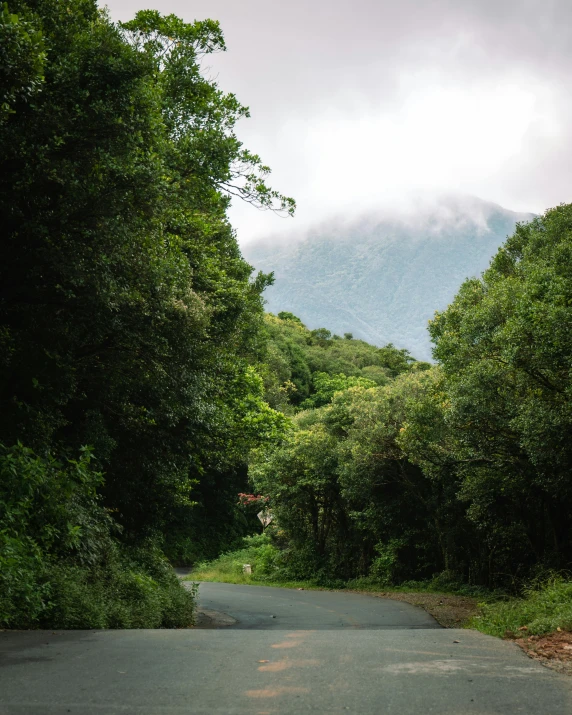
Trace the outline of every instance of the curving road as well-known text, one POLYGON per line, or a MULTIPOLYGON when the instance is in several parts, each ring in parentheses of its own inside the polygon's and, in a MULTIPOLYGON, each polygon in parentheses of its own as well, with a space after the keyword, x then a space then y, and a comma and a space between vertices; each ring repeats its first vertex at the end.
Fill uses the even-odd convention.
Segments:
POLYGON ((226 625, 224 616, 230 616, 229 625, 239 629, 262 629, 266 630, 303 629, 329 630, 348 629, 432 629, 440 627, 432 617, 424 611, 406 603, 351 593, 237 585, 222 583, 204 583, 200 585, 199 608, 214 620, 212 624, 202 618, 199 627, 226 625))
POLYGON ((428 614, 405 603, 355 594, 295 590, 208 583, 200 586, 201 627, 185 630, 0 632, 0 715, 104 715, 180 715, 184 713, 282 715, 346 713, 361 715, 490 715, 495 714, 566 715, 572 714, 572 680, 546 669, 521 653, 517 646, 470 631, 441 629, 428 614))

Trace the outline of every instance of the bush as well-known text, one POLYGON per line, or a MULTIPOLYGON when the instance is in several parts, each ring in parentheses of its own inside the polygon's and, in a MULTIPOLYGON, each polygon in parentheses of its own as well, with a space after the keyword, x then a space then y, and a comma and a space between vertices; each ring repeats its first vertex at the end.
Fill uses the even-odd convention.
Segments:
POLYGON ((282 552, 272 544, 270 537, 264 533, 245 537, 242 541, 242 548, 228 552, 211 561, 206 561, 198 564, 196 569, 193 573, 193 578, 217 581, 226 581, 238 583, 248 583, 252 581, 268 581, 277 580, 281 573, 280 569, 282 557, 282 552), (250 564, 252 569, 252 575, 244 574, 243 569, 243 564, 250 564))
POLYGON ((95 490, 102 483, 102 475, 92 469, 90 450, 83 450, 79 460, 58 460, 49 454, 42 458, 18 443, 10 449, 0 445, 0 627, 17 628, 119 628, 186 627, 193 622, 194 592, 183 588, 159 548, 152 542, 143 543, 137 548, 121 547, 115 537, 119 530, 100 503, 95 490))
POLYGON ((528 635, 538 635, 554 631, 558 628, 565 630, 572 630, 572 581, 558 575, 541 584, 535 584, 526 590, 523 598, 481 604, 481 614, 471 620, 470 626, 490 635, 501 636, 518 633, 520 628, 528 635))
POLYGON ((193 621, 195 591, 183 588, 167 562, 163 575, 157 577, 157 573, 162 571, 162 558, 157 560, 153 575, 143 569, 135 554, 123 553, 115 546, 106 564, 94 570, 87 570, 76 566, 62 565, 56 567, 49 578, 50 604, 40 624, 54 628, 167 628, 188 627, 193 621))
POLYGON ((27 628, 36 623, 44 610, 47 593, 46 584, 42 582, 43 565, 42 554, 33 540, 25 536, 19 537, 10 535, 4 527, 0 533, 0 627, 15 625, 21 628, 27 628))
POLYGON ((399 549, 404 544, 403 540, 397 539, 391 539, 388 543, 378 542, 374 548, 377 555, 373 560, 370 569, 370 576, 384 586, 391 585, 394 581, 395 572, 398 562, 398 553, 399 549))

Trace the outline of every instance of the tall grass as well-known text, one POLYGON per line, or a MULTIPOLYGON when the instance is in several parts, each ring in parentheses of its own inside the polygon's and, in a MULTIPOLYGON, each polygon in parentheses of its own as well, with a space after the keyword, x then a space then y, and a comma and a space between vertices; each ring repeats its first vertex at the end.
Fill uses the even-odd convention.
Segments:
POLYGON ((501 637, 514 634, 539 635, 552 632, 559 628, 563 630, 572 630, 572 581, 559 576, 554 576, 547 581, 535 584, 526 590, 523 598, 510 598, 506 600, 480 604, 480 614, 471 619, 469 626, 487 634, 501 637))
POLYGON ((199 563, 193 570, 191 580, 223 582, 241 584, 250 584, 273 581, 277 580, 279 568, 278 563, 280 556, 280 551, 272 545, 268 537, 264 535, 254 535, 243 538, 243 548, 230 552, 224 553, 216 559, 199 563), (251 574, 245 573, 244 564, 249 564, 251 568, 251 574))

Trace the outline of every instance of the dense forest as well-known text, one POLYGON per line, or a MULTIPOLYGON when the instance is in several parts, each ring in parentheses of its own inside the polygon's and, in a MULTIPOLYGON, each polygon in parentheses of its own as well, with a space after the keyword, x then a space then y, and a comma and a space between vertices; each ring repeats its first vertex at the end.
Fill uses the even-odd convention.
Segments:
POLYGON ((230 196, 288 214, 295 204, 266 185, 267 167, 236 138, 234 124, 249 113, 232 94, 224 94, 200 71, 203 56, 225 49, 221 30, 214 20, 190 24, 146 10, 126 24, 115 24, 90 0, 12 0, 0 13, 0 210, 2 218, 2 254, 0 265, 0 624, 14 627, 41 625, 77 627, 187 625, 192 619, 193 598, 180 587, 164 554, 175 560, 192 558, 192 548, 221 550, 251 527, 236 507, 236 494, 246 486, 245 456, 251 448, 276 437, 285 418, 264 403, 262 380, 255 369, 263 351, 261 293, 270 277, 255 275, 242 258, 226 214, 230 196))
POLYGON ((267 186, 268 167, 237 140, 235 125, 249 111, 202 73, 202 57, 225 49, 221 30, 214 20, 189 24, 154 11, 139 12, 131 23, 116 24, 90 0, 12 0, 0 13, 0 208, 3 229, 0 268, 0 627, 180 627, 193 622, 194 591, 182 589, 170 565, 215 558, 261 528, 255 514, 262 504, 274 517, 261 546, 260 574, 269 579, 312 578, 317 584, 342 584, 358 576, 391 585, 440 575, 491 588, 513 589, 536 575, 572 567, 571 399, 572 205, 560 206, 516 228, 480 279, 466 281, 449 307, 429 323, 435 363, 421 362, 392 344, 380 348, 324 328, 310 330, 292 313, 265 314, 262 294, 273 276, 255 273, 242 257, 226 214, 231 198, 286 214, 294 213, 294 201, 267 186))
MULTIPOLYGON (((558 207, 528 223, 522 224, 498 251, 482 278, 465 281, 451 305, 429 323, 436 364, 419 363, 390 347, 371 351, 372 366, 361 367, 367 352, 362 342, 353 354, 339 348, 357 341, 338 340, 324 333, 320 342, 329 358, 317 358, 309 346, 306 362, 322 372, 313 372, 310 396, 296 382, 304 374, 295 340, 279 354, 289 356, 295 390, 289 402, 298 407, 283 442, 254 450, 250 475, 257 491, 267 496, 276 516, 276 527, 270 529, 276 551, 267 575, 279 578, 314 578, 326 584, 366 576, 383 585, 428 579, 439 573, 448 580, 509 590, 543 574, 568 571, 572 564, 572 442, 571 376, 572 361, 572 205, 558 207), (402 361, 383 362, 388 351, 402 361), (338 360, 351 356, 344 367, 338 360)), ((285 315, 291 332, 304 330, 293 317, 285 315)), ((281 347, 283 339, 279 334, 270 344, 281 347)), ((309 337, 325 331, 306 331, 309 337)))

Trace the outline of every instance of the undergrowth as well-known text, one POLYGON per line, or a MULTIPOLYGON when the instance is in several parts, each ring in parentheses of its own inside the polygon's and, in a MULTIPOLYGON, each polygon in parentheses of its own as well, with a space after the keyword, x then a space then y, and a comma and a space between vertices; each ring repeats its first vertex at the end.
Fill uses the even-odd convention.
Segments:
POLYGON ((0 628, 22 629, 33 628, 54 628, 67 629, 187 627, 193 623, 194 591, 183 588, 158 545, 151 540, 130 547, 118 541, 119 528, 102 505, 96 491, 104 477, 93 469, 90 451, 83 449, 78 460, 57 459, 51 455, 40 456, 18 443, 10 448, 0 445, 0 628))
POLYGON ((170 565, 158 550, 149 554, 149 547, 144 550, 114 549, 105 562, 92 569, 86 569, 72 564, 56 564, 45 576, 48 595, 46 606, 38 618, 36 626, 65 629, 102 628, 185 628, 193 623, 195 590, 184 590, 170 565))
POLYGON ((267 535, 262 534, 244 538, 242 549, 223 554, 214 560, 201 562, 193 570, 189 580, 196 581, 208 581, 258 585, 283 586, 323 589, 344 589, 377 592, 382 591, 439 593, 472 597, 488 598, 489 594, 484 588, 466 585, 448 572, 436 575, 433 579, 425 581, 409 581, 396 585, 368 576, 344 581, 318 571, 313 578, 301 577, 299 568, 293 569, 288 566, 288 552, 279 550, 267 535), (251 566, 251 574, 245 573, 244 567, 247 563, 251 566))
POLYGON ((536 582, 526 589, 522 598, 507 598, 480 604, 480 613, 471 619, 469 626, 489 635, 504 637, 512 637, 516 635, 540 635, 552 632, 559 628, 563 630, 572 630, 572 580, 556 575, 542 582, 536 582))

